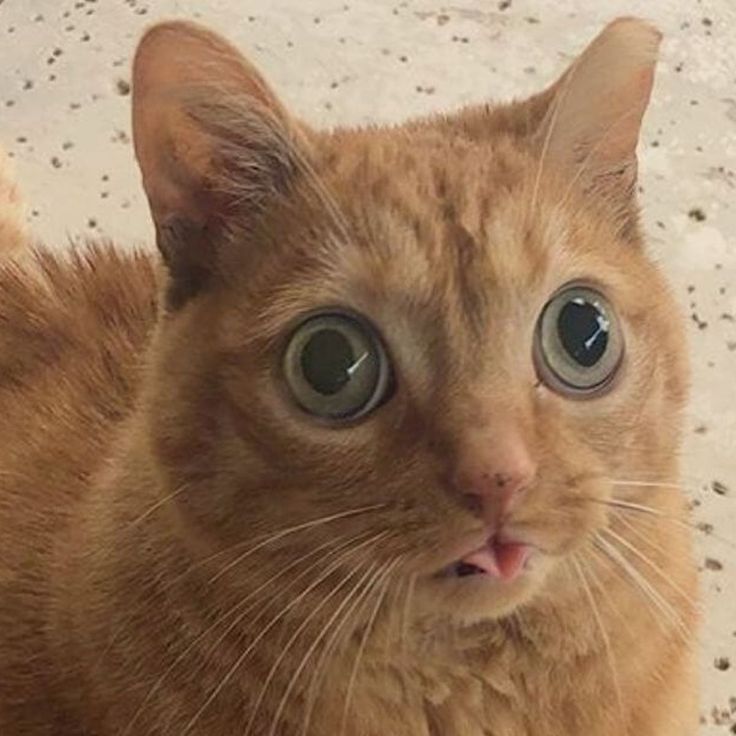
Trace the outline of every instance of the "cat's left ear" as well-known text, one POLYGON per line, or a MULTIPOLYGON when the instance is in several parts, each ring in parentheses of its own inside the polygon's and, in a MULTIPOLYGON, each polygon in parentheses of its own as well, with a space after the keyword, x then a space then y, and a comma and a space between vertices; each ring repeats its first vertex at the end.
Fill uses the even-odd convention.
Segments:
POLYGON ((254 67, 225 39, 191 22, 166 22, 151 28, 140 42, 133 65, 133 134, 136 153, 156 229, 157 241, 170 275, 166 298, 168 305, 177 308, 201 291, 216 270, 218 242, 234 216, 245 228, 277 197, 286 193, 297 166, 297 126, 254 67))
POLYGON ((610 24, 596 37, 552 88, 554 95, 535 137, 535 144, 545 167, 564 172, 567 177, 586 192, 602 197, 619 214, 624 214, 632 204, 637 172, 637 149, 642 120, 650 98, 661 35, 652 25, 635 18, 620 18, 610 24))

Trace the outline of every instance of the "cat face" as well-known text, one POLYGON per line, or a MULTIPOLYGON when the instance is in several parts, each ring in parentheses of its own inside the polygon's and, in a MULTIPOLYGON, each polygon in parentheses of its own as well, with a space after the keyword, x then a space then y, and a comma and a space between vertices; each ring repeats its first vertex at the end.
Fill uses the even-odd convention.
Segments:
POLYGON ((153 453, 170 485, 190 489, 180 497, 182 528, 199 554, 225 551, 277 535, 231 571, 236 585, 242 568, 291 580, 300 570, 293 560, 324 556, 327 572, 370 585, 413 585, 416 616, 449 618, 464 623, 503 615, 570 584, 564 573, 602 528, 617 479, 672 473, 686 376, 679 321, 663 280, 642 252, 632 195, 638 127, 649 95, 657 34, 636 21, 619 21, 603 33, 557 84, 539 98, 495 111, 473 110, 395 128, 316 133, 293 121, 241 56, 205 31, 179 24, 155 28, 143 42, 136 64, 136 146, 169 274, 148 392, 153 453), (203 71, 218 62, 221 97, 200 95, 203 71), (195 69, 172 52, 172 43, 190 58, 215 54, 195 69), (620 98, 620 110, 601 102, 620 98))

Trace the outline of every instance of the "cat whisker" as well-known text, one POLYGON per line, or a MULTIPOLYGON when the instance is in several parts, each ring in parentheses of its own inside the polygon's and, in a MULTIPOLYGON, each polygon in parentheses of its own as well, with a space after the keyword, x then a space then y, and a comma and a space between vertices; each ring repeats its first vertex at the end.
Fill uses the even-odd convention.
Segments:
POLYGON ((408 577, 396 585, 393 590, 392 600, 389 604, 388 609, 389 614, 387 618, 386 633, 386 638, 390 645, 394 643, 398 648, 401 644, 402 624, 402 603, 404 599, 402 594, 408 583, 408 577))
MULTIPOLYGON (((675 609, 664 598, 643 574, 611 543, 600 535, 596 533, 595 542, 604 553, 624 571, 635 585, 636 589, 642 592, 645 596, 667 620, 671 626, 681 634, 686 641, 691 633, 675 609)), ((661 626, 659 619, 655 617, 661 626)))
MULTIPOLYGON (((703 529, 696 524, 686 521, 676 516, 672 515, 650 506, 633 502, 625 501, 621 499, 585 499, 588 501, 608 506, 614 509, 626 512, 631 512, 630 518, 635 518, 645 516, 651 521, 655 520, 672 524, 686 529, 704 533, 703 529)), ((732 549, 736 549, 736 544, 727 538, 712 531, 708 531, 707 535, 715 540, 732 549)))
POLYGON ((629 480, 625 479, 616 479, 604 478, 610 485, 616 487, 625 487, 627 486, 639 488, 654 488, 674 490, 690 491, 695 490, 680 483, 676 483, 664 481, 629 480))
POLYGON ((190 489, 191 485, 189 484, 184 484, 171 493, 158 500, 145 511, 134 519, 129 525, 131 529, 136 527, 146 519, 167 503, 180 495, 190 489))
MULTIPOLYGON (((294 644, 315 617, 350 580, 358 571, 361 567, 357 566, 343 578, 343 579, 331 592, 327 594, 308 616, 304 617, 299 625, 282 648, 281 652, 275 659, 263 684, 260 692, 251 710, 251 716, 243 736, 248 736, 252 729, 259 710, 267 691, 277 672, 280 665, 294 644)), ((360 583, 365 579, 361 577, 360 583)), ((372 572, 371 568, 368 573, 372 572)))
MULTIPOLYGON (((382 569, 377 563, 372 563, 365 573, 337 607, 306 651, 294 672, 283 694, 272 720, 272 725, 267 736, 275 736, 277 727, 289 697, 297 681, 317 647, 340 615, 345 607, 356 594, 369 590, 371 585, 381 575, 382 569), (367 578, 372 575, 370 581, 366 583, 367 578)), ((349 616, 349 609, 343 617, 349 616)), ((356 599, 360 601, 360 596, 356 599)))
MULTIPOLYGON (((616 477, 604 477, 608 482, 625 483, 651 482, 657 485, 661 483, 673 483, 673 478, 672 473, 666 473, 659 471, 651 471, 637 470, 636 474, 636 478, 631 479, 616 477)), ((695 476, 678 472, 677 477, 679 481, 683 481, 693 486, 707 483, 707 478, 700 476, 695 476)))
POLYGON ((640 582, 636 577, 631 575, 627 561, 624 558, 622 565, 622 560, 612 553, 604 539, 603 544, 598 540, 594 538, 594 545, 591 551, 597 552, 602 560, 609 564, 619 577, 628 584, 633 584, 634 588, 641 596, 650 614, 662 631, 667 633, 658 612, 659 608, 647 589, 641 586, 640 582))
POLYGON ((674 482, 669 478, 663 480, 625 479, 605 479, 613 488, 631 488, 645 491, 649 489, 653 491, 662 490, 681 491, 688 500, 693 500, 704 495, 720 503, 724 501, 728 502, 734 500, 725 496, 726 490, 720 490, 720 493, 716 493, 717 485, 712 481, 688 479, 684 482, 674 482))
POLYGON ((406 589, 406 594, 401 612, 401 621, 400 642, 402 650, 405 651, 406 647, 407 633, 411 616, 413 600, 417 578, 415 572, 408 577, 406 589))
MULTIPOLYGON (((666 578, 672 588, 696 611, 701 615, 700 626, 700 632, 707 634, 713 643, 717 634, 708 623, 706 619, 708 611, 704 609, 702 603, 696 600, 690 595, 682 591, 680 587, 675 584, 670 580, 666 578)), ((649 537, 636 528, 634 524, 630 523, 624 514, 619 511, 614 511, 617 515, 617 521, 633 535, 643 544, 647 545, 661 554, 665 557, 672 557, 672 551, 653 543, 649 537)), ((649 519, 644 519, 644 521, 649 521, 649 519)))
MULTIPOLYGON (((307 648, 300 662, 292 674, 272 718, 272 723, 268 732, 268 736, 274 736, 286 704, 297 681, 314 652, 331 627, 340 616, 345 608, 353 598, 365 585, 368 578, 375 573, 376 563, 372 563, 337 606, 322 628, 307 648)), ((326 597, 302 623, 297 629, 284 647, 280 656, 274 665, 276 668, 291 647, 306 629, 309 623, 331 598, 333 594, 326 597)), ((337 586, 333 593, 336 594, 355 573, 359 568, 346 576, 345 580, 337 586)), ((246 730, 246 736, 250 732, 246 730)))
MULTIPOLYGON (((629 620, 626 616, 622 614, 619 608, 614 602, 606 586, 601 579, 598 573, 597 566, 590 564, 586 569, 592 580, 593 584, 600 592, 600 596, 604 599, 610 610, 612 610, 625 627, 630 634, 631 630, 629 620)), ((589 552, 595 560, 602 560, 605 564, 609 560, 602 554, 600 550, 593 545, 588 548, 589 552)))
POLYGON ((280 570, 238 602, 199 635, 183 650, 163 673, 149 691, 121 735, 126 736, 143 712, 147 704, 163 685, 166 680, 180 663, 219 625, 226 622, 232 615, 236 617, 226 628, 203 658, 205 662, 227 636, 261 601, 257 600, 251 605, 242 610, 243 606, 255 598, 270 585, 310 558, 328 549, 326 553, 291 580, 281 592, 289 591, 313 570, 354 542, 361 536, 351 538, 341 543, 347 535, 342 535, 322 544, 280 570))
POLYGON ((623 499, 614 498, 609 500, 601 499, 590 499, 588 500, 621 509, 659 516, 678 521, 682 521, 678 518, 647 505, 623 500, 623 499))
POLYGON ((699 605, 692 596, 685 591, 666 573, 662 569, 659 565, 652 561, 650 557, 641 551, 638 547, 609 527, 601 532, 606 535, 614 542, 623 547, 640 560, 682 597, 682 599, 695 608, 699 605))
POLYGON ((322 517, 318 519, 302 523, 282 530, 270 536, 255 546, 250 548, 223 567, 209 580, 211 585, 231 569, 262 548, 296 532, 301 531, 334 521, 385 507, 387 504, 373 504, 375 505, 365 507, 347 512, 341 512, 322 517))
MULTIPOLYGON (((344 563, 362 549, 369 545, 377 543, 389 535, 389 531, 383 531, 352 547, 326 568, 315 581, 289 602, 274 616, 267 623, 238 657, 233 664, 181 732, 180 736, 187 736, 191 731, 201 716, 232 678, 261 640, 283 617, 321 584, 344 563)), ((252 724, 252 717, 249 728, 252 724)))
MULTIPOLYGON (((319 688, 327 662, 340 642, 344 640, 351 635, 352 629, 350 629, 341 637, 342 631, 352 615, 355 622, 360 620, 362 609, 372 590, 378 584, 374 577, 364 588, 346 612, 343 618, 335 628, 324 648, 315 666, 308 691, 303 724, 301 734, 305 736, 308 732, 313 710, 316 704, 319 688)), ((378 578, 390 563, 386 563, 376 574, 378 578)))
POLYGON ((570 88, 577 69, 577 60, 570 68, 567 75, 562 84, 560 89, 555 96, 551 109, 550 118, 544 138, 541 150, 539 163, 535 177, 529 209, 530 214, 535 213, 537 205, 539 192, 545 166, 551 142, 558 123, 559 115, 570 88))
POLYGON ((623 700, 618 670, 609 634, 606 628, 597 603, 581 562, 576 555, 572 555, 571 561, 579 577, 584 594, 589 603, 603 642, 606 657, 611 675, 611 680, 615 694, 617 707, 621 722, 624 722, 624 715, 623 700))
MULTIPOLYGON (((228 566, 231 568, 243 561, 259 550, 271 543, 298 532, 312 529, 321 525, 386 508, 387 504, 374 504, 327 515, 294 526, 283 528, 269 534, 254 546, 243 553, 228 566)), ((246 545, 251 544, 253 540, 244 540, 205 557, 190 565, 181 573, 168 580, 166 584, 153 591, 160 594, 168 592, 194 572, 209 563, 246 545)), ((151 602, 146 595, 139 604, 131 609, 126 616, 124 623, 116 629, 94 667, 95 672, 110 651, 127 624, 151 602)), ((210 585, 225 572, 220 571, 210 581, 210 585)))
POLYGON ((611 511, 615 516, 615 521, 631 534, 638 539, 641 544, 645 545, 654 550, 664 557, 670 556, 671 552, 645 535, 630 522, 625 512, 618 509, 612 508, 611 511))
POLYGON ((339 736, 344 736, 355 684, 362 659, 368 640, 373 629, 379 612, 388 590, 390 575, 393 568, 388 568, 384 579, 381 583, 382 587, 376 598, 375 604, 370 614, 362 637, 356 653, 356 657, 349 677, 339 732, 339 736))

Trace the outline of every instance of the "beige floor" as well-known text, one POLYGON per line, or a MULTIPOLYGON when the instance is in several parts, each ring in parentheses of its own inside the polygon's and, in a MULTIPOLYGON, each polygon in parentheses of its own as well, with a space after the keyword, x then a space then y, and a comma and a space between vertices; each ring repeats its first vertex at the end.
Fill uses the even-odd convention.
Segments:
POLYGON ((33 206, 29 221, 37 234, 50 244, 88 235, 108 235, 122 243, 150 242, 150 228, 130 147, 127 86, 129 57, 142 28, 156 18, 171 16, 199 18, 229 34, 260 65, 288 101, 305 119, 326 125, 387 121, 491 97, 503 98, 533 90, 548 81, 608 18, 633 13, 653 18, 666 33, 663 58, 641 151, 646 221, 653 250, 671 276, 690 318, 695 396, 687 422, 686 472, 701 529, 699 554, 706 605, 702 668, 705 685, 702 734, 736 734, 736 339, 736 0, 632 0, 628 2, 581 0, 446 0, 423 0, 0 0, 0 135, 16 159, 22 183, 33 206))

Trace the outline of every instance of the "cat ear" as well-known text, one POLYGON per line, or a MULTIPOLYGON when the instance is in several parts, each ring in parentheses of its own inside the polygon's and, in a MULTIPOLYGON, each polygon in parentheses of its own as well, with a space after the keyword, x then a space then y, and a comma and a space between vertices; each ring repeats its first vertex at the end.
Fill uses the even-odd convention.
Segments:
POLYGON ((620 18, 607 26, 590 44, 552 88, 554 95, 535 139, 545 166, 563 171, 585 190, 599 194, 620 208, 631 204, 636 179, 637 163, 636 152, 642 120, 650 98, 661 35, 653 26, 636 18, 620 18))
POLYGON ((204 286, 215 267, 217 237, 237 209, 254 218, 270 197, 284 190, 294 168, 294 147, 289 135, 293 128, 289 116, 254 67, 224 39, 193 23, 169 22, 152 27, 139 43, 133 66, 133 129, 135 150, 156 228, 157 241, 171 277, 168 299, 172 306, 180 305, 204 286))

